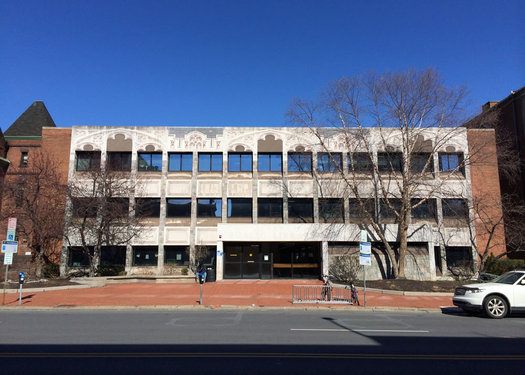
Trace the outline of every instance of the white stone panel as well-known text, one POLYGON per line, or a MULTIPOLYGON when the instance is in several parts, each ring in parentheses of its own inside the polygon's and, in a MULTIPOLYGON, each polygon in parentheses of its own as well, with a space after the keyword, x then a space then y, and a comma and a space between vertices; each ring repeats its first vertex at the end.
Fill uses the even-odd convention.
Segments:
POLYGON ((323 197, 336 197, 338 198, 346 195, 345 191, 349 188, 344 181, 340 179, 333 179, 331 180, 319 180, 319 195, 323 197))
POLYGON ((295 197, 313 197, 313 184, 312 180, 289 180, 288 185, 289 195, 295 197))
POLYGON ((251 197, 252 195, 252 181, 250 180, 241 180, 237 181, 228 181, 228 186, 227 190, 228 194, 228 197, 251 197))
POLYGON ((165 227, 165 244, 170 245, 190 245, 190 227, 165 227))
POLYGON ((196 244, 199 245, 216 245, 217 241, 217 227, 199 227, 197 228, 196 229, 196 244))
POLYGON ((468 228, 464 227, 463 228, 457 227, 452 228, 444 228, 444 236, 443 241, 446 246, 471 246, 470 237, 468 228))
POLYGON ((168 180, 167 185, 167 191, 166 193, 168 197, 191 197, 191 181, 168 180))
POLYGON ((159 178, 155 180, 138 180, 137 189, 135 195, 139 197, 160 197, 161 193, 161 182, 159 178))
POLYGON ((159 228, 157 227, 144 227, 140 229, 140 231, 139 235, 133 239, 132 244, 135 245, 157 245, 158 243, 158 238, 159 228))
POLYGON ((197 190, 197 195, 200 197, 221 197, 222 195, 222 181, 220 180, 214 180, 212 181, 198 181, 197 190))
POLYGON ((258 197, 283 197, 283 188, 281 180, 258 180, 258 197))

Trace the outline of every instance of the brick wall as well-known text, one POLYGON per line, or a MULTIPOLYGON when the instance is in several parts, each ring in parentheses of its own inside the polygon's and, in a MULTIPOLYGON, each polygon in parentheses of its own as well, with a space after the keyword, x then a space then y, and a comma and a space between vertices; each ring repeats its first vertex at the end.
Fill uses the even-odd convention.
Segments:
MULTIPOLYGON (((493 129, 469 129, 467 135, 469 146, 469 152, 471 155, 470 167, 472 190, 472 196, 474 207, 475 225, 478 249, 485 249, 489 235, 483 224, 491 221, 495 222, 502 218, 501 196, 496 148, 495 133, 493 129)), ((495 231, 494 237, 491 241, 492 246, 490 252, 495 255, 500 254, 506 251, 504 231, 504 227, 502 223, 495 231)))

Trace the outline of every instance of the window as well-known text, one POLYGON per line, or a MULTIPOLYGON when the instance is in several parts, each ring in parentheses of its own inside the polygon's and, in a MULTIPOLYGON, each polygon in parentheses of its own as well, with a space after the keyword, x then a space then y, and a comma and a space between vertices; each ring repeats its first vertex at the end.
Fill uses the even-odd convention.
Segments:
POLYGON ((103 215, 114 217, 126 217, 129 213, 129 198, 107 198, 106 205, 106 211, 103 215))
POLYGON ((294 222, 302 222, 309 223, 313 222, 313 200, 310 198, 288 198, 288 211, 289 221, 294 222))
MULTIPOLYGON (((74 267, 89 267, 89 257, 84 248, 79 246, 77 247, 69 247, 69 266, 74 267)), ((94 253, 94 248, 90 245, 87 250, 92 257, 94 253)))
POLYGON ((338 171, 342 169, 342 157, 341 153, 318 153, 318 171, 323 172, 333 172, 338 171))
POLYGON ((446 255, 446 259, 447 267, 467 267, 471 268, 473 264, 472 259, 472 249, 469 247, 460 247, 446 246, 445 249, 446 255))
POLYGON ((138 171, 162 171, 162 153, 138 153, 138 171))
POLYGON ((244 171, 248 172, 252 171, 252 153, 228 153, 228 171, 235 172, 244 171))
POLYGON ((193 158, 193 154, 189 153, 169 153, 169 162, 168 171, 179 172, 188 171, 192 171, 193 158))
POLYGON ((288 153, 288 172, 312 172, 312 153, 288 153))
POLYGON ((173 264, 181 266, 185 265, 189 265, 189 260, 190 262, 189 256, 190 250, 189 252, 189 247, 185 246, 164 246, 164 264, 173 264))
POLYGON ((381 219, 392 220, 397 220, 397 214, 395 213, 399 213, 401 208, 401 199, 392 198, 387 202, 389 202, 392 207, 392 209, 386 201, 382 200, 381 199, 380 206, 380 215, 381 219))
POLYGON ((468 218, 468 210, 467 205, 465 200, 461 199, 443 199, 442 202, 443 219, 455 219, 464 220, 468 218))
POLYGON ((252 218, 252 198, 228 198, 228 218, 252 218))
MULTIPOLYGON (((429 199, 416 207, 411 209, 411 217, 414 219, 419 219, 436 220, 436 203, 435 199, 429 199)), ((411 204, 413 206, 419 203, 420 199, 412 199, 411 204)))
POLYGON ((125 265, 126 255, 126 246, 101 246, 101 256, 100 261, 101 265, 125 265))
POLYGON ((21 154, 20 167, 27 167, 28 163, 28 152, 26 151, 22 151, 21 154))
POLYGON ((212 217, 221 218, 222 216, 222 198, 216 198, 208 199, 199 198, 197 201, 197 217, 204 218, 208 217, 212 217))
POLYGON ((168 198, 167 201, 167 212, 166 216, 168 217, 187 218, 191 217, 191 198, 168 198))
POLYGON ((198 170, 202 172, 211 171, 222 171, 222 153, 199 153, 198 158, 198 170))
POLYGON ((72 211, 73 217, 82 218, 96 218, 99 205, 98 201, 94 198, 72 198, 72 205, 73 209, 72 211))
POLYGON ((459 172, 464 174, 463 159, 463 153, 439 153, 439 165, 440 171, 445 172, 459 172))
POLYGON ((375 216, 375 209, 374 204, 375 202, 373 198, 368 198, 362 199, 363 205, 364 205, 364 209, 360 206, 358 198, 350 198, 349 201, 349 215, 350 219, 364 219, 368 217, 367 212, 373 219, 375 216))
POLYGON ((344 222, 344 209, 343 200, 339 198, 319 198, 319 218, 321 222, 337 222, 341 223, 344 222))
POLYGON ((258 218, 281 218, 282 220, 283 214, 283 200, 279 198, 258 198, 258 218))
POLYGON ((282 154, 278 153, 258 153, 258 171, 281 172, 282 170, 282 154))
POLYGON ((132 266, 156 266, 158 258, 158 246, 133 246, 133 259, 132 266))
POLYGON ((160 217, 160 198, 136 198, 136 213, 135 213, 137 217, 148 218, 156 218, 160 217))
POLYGON ((425 153, 415 153, 411 155, 410 168, 411 172, 415 173, 419 173, 423 172, 428 173, 433 172, 433 159, 431 154, 425 153), (424 168, 428 161, 425 171, 424 168))
POLYGON ((85 171, 92 170, 100 168, 100 151, 76 151, 76 171, 85 171))
POLYGON ((348 161, 348 167, 350 172, 354 172, 361 173, 365 172, 370 173, 373 171, 373 165, 371 159, 371 155, 363 152, 353 153, 352 155, 348 155, 347 159, 348 161))
POLYGON ((131 152, 108 152, 107 157, 108 157, 107 164, 108 170, 113 171, 131 171, 131 152))
POLYGON ((403 166, 402 157, 402 153, 395 153, 379 152, 378 155, 378 168, 379 172, 402 172, 402 164, 403 166))

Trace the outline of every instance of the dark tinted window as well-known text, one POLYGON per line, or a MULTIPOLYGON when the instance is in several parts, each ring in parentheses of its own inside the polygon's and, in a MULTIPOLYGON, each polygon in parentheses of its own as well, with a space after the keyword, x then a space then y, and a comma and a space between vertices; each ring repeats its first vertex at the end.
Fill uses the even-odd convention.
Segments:
POLYGON ((228 171, 252 171, 252 153, 228 153, 228 171))
POLYGON ((350 198, 349 201, 349 214, 350 218, 359 219, 368 217, 367 211, 371 218, 375 217, 374 199, 370 198, 364 199, 362 201, 364 207, 361 207, 357 198, 350 198))
POLYGON ((166 200, 167 206, 167 212, 166 217, 191 217, 191 198, 169 198, 166 200))
POLYGON ((402 172, 402 153, 393 153, 379 152, 378 155, 378 168, 379 172, 402 172))
MULTIPOLYGON (((436 203, 435 199, 429 199, 424 202, 411 210, 411 217, 419 219, 436 219, 436 203)), ((411 204, 413 206, 419 203, 420 199, 413 199, 411 204)))
MULTIPOLYGON (((100 168, 100 159, 101 153, 98 151, 76 151, 76 171, 86 171, 100 168)), ((27 152, 26 155, 27 157, 27 152)))
POLYGON ((228 217, 241 217, 245 218, 248 217, 252 217, 252 198, 228 198, 228 217))
POLYGON ((342 222, 344 217, 344 209, 343 200, 339 198, 319 198, 319 217, 322 221, 337 222, 342 222))
POLYGON ((125 265, 126 257, 126 246, 101 246, 101 258, 100 263, 103 265, 125 265))
POLYGON ((373 172, 373 166, 370 157, 369 153, 354 153, 348 156, 348 165, 349 171, 360 172, 373 172))
POLYGON ((288 198, 288 214, 289 218, 299 219, 299 221, 312 222, 313 218, 313 200, 310 198, 288 198))
POLYGON ((133 266, 156 266, 158 257, 158 246, 133 246, 133 266))
POLYGON ((401 202, 399 199, 391 198, 393 199, 389 199, 388 204, 386 201, 382 200, 380 202, 380 214, 381 218, 388 219, 395 219, 397 218, 396 211, 398 214, 401 208, 401 202))
MULTIPOLYGON (((85 250, 81 247, 69 247, 69 266, 74 267, 89 267, 89 259, 88 255, 85 250)), ((91 245, 87 250, 88 250, 91 256, 94 254, 94 249, 91 245)))
POLYGON ((461 199, 443 199, 442 202, 443 219, 464 219, 468 218, 468 210, 467 205, 465 200, 461 199))
POLYGON ((160 217, 160 198, 136 198, 136 216, 139 217, 156 217, 154 218, 160 217))
POLYGON ((165 264, 174 264, 182 266, 185 265, 189 265, 189 256, 190 254, 189 247, 183 246, 164 246, 164 260, 165 264))
POLYGON ((432 156, 429 154, 417 153, 411 155, 410 168, 411 171, 415 173, 421 173, 425 167, 425 166, 428 162, 428 164, 426 167, 425 172, 433 172, 433 163, 432 156))
POLYGON ((293 172, 311 172, 312 168, 312 153, 288 153, 288 171, 293 172))
POLYGON ((108 152, 107 157, 108 158, 107 162, 107 166, 108 170, 115 171, 131 171, 131 152, 108 152))
POLYGON ((283 200, 279 198, 258 198, 258 217, 273 218, 282 218, 283 214, 283 200))
POLYGON ((200 217, 218 217, 218 218, 222 217, 222 199, 218 198, 207 199, 199 198, 197 201, 197 216, 200 217))
POLYGON ((192 171, 193 155, 190 153, 169 153, 169 164, 168 171, 173 171, 177 172, 184 171, 192 171))

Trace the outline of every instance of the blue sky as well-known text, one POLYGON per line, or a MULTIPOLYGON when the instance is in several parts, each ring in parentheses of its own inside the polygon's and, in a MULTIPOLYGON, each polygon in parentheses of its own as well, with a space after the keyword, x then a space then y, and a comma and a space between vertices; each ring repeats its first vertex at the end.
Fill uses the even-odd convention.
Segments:
POLYGON ((431 67, 439 71, 449 86, 465 85, 470 89, 471 109, 474 113, 488 100, 500 100, 525 84, 525 1, 385 1, 275 1, 271 0, 205 1, 135 1, 25 0, 21 1, 2 1, 0 5, 0 127, 5 131, 34 100, 43 100, 58 126, 91 125, 226 126, 278 126, 286 123, 284 113, 293 97, 314 97, 329 80, 375 70, 380 72, 431 67))

